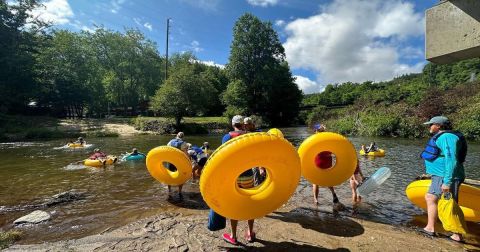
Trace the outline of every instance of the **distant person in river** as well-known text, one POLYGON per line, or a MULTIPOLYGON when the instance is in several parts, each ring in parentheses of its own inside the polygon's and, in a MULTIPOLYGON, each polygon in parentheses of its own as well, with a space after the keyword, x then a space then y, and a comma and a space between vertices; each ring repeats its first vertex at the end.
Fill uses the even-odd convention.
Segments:
POLYGON ((78 137, 77 141, 73 142, 75 143, 83 145, 87 144, 86 143, 83 138, 84 137, 78 137))
MULTIPOLYGON (((189 144, 185 141, 184 140, 184 133, 182 132, 178 132, 175 138, 171 140, 167 143, 167 146, 170 146, 178 149, 182 151, 187 155, 188 155, 188 150, 189 144)), ((172 164, 166 164, 166 168, 173 172, 177 170, 175 166, 172 164)), ((183 185, 179 185, 178 188, 178 194, 180 198, 183 198, 182 189, 183 185)), ((167 184, 169 195, 171 192, 171 186, 167 184)))
MULTIPOLYGON (((452 125, 448 118, 443 116, 435 116, 425 123, 429 128, 429 133, 433 135, 429 141, 421 154, 421 158, 424 159, 427 174, 431 175, 431 184, 428 191, 425 195, 425 199, 427 204, 427 224, 423 229, 419 229, 419 231, 430 236, 435 236, 435 225, 438 215, 438 207, 437 209, 438 200, 442 194, 450 193, 453 199, 458 203, 459 191, 461 185, 465 179, 465 173, 463 164, 467 154, 467 143, 462 133, 452 130, 452 125)), ((453 241, 458 242, 463 242, 463 238, 461 234, 457 233, 453 233, 449 238, 453 241)))
POLYGON ((371 145, 370 143, 369 147, 366 148, 366 153, 370 152, 374 152, 378 150, 378 148, 375 142, 371 142, 371 145))
POLYGON ((94 160, 98 160, 102 161, 102 162, 106 160, 107 156, 107 154, 106 154, 102 152, 101 152, 99 148, 97 148, 93 151, 95 152, 89 157, 89 159, 94 160))
POLYGON ((137 149, 138 148, 133 148, 132 151, 128 156, 134 156, 141 155, 146 156, 142 153, 139 153, 137 149))
POLYGON ((352 201, 355 203, 361 202, 361 196, 358 195, 356 190, 358 186, 362 184, 364 179, 364 177, 362 173, 360 167, 358 159, 357 161, 357 165, 355 170, 354 173, 350 179, 350 186, 352 190, 352 201))
MULTIPOLYGON (((316 156, 315 161, 317 167, 322 167, 327 168, 332 166, 333 160, 331 153, 327 152, 321 152, 316 156)), ((336 211, 340 211, 345 209, 345 207, 339 200, 335 192, 334 187, 328 187, 332 194, 333 204, 333 209, 336 211)), ((315 134, 324 132, 326 131, 326 127, 324 124, 316 123, 312 127, 315 134)), ((312 192, 313 190, 314 204, 318 205, 319 201, 318 203, 319 186, 313 183, 312 192)))
MULTIPOLYGON (((239 115, 235 115, 232 119, 232 126, 234 130, 225 135, 222 139, 222 144, 233 138, 237 137, 246 133, 244 130, 244 122, 243 117, 239 115)), ((254 187, 254 180, 253 169, 249 169, 238 176, 237 183, 240 188, 246 189, 254 187)), ((238 220, 230 219, 231 229, 231 234, 225 233, 223 234, 222 238, 227 242, 234 245, 238 245, 237 238, 237 230, 238 220)), ((256 238, 256 234, 253 230, 254 223, 254 219, 246 221, 248 222, 248 229, 246 234, 246 238, 248 242, 254 242, 256 238)), ((227 169, 229 167, 224 167, 227 169)))

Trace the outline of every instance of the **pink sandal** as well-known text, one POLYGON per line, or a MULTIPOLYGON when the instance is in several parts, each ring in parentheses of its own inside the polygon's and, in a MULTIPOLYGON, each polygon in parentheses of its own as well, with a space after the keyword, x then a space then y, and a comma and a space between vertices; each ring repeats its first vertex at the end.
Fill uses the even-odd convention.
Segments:
POLYGON ((231 236, 230 234, 226 233, 224 233, 222 237, 225 241, 233 245, 237 245, 238 244, 237 240, 232 237, 231 236))
POLYGON ((247 242, 251 243, 255 242, 256 238, 256 236, 255 232, 253 232, 249 235, 247 231, 246 236, 246 238, 247 242))

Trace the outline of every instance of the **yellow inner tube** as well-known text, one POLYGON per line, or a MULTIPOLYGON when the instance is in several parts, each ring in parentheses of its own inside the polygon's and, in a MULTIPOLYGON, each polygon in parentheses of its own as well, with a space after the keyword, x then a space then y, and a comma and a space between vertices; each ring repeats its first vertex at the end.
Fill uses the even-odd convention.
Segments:
POLYGON ((148 152, 146 159, 146 165, 149 172, 153 178, 160 182, 168 185, 175 186, 181 185, 191 178, 192 172, 191 162, 189 158, 185 153, 178 149, 170 146, 161 146, 153 149, 148 152), (168 163, 173 164, 177 170, 172 172, 163 165, 168 163))
POLYGON ((376 150, 378 151, 372 151, 367 153, 366 154, 364 150, 360 150, 359 153, 360 155, 367 156, 374 156, 381 157, 385 156, 385 150, 381 149, 376 150))
MULTIPOLYGON (((480 220, 480 188, 464 184, 461 184, 459 192, 459 204, 463 212, 466 221, 479 222, 480 220)), ((418 180, 414 181, 408 185, 405 192, 409 200, 414 204, 423 209, 427 209, 426 205, 425 196, 431 184, 431 180, 418 180)))
MULTIPOLYGON (((89 166, 96 167, 100 167, 104 165, 104 163, 101 161, 97 159, 95 160, 90 159, 86 159, 85 161, 84 159, 84 165, 89 166)), ((110 156, 110 155, 106 157, 105 165, 110 165, 114 164, 117 160, 117 157, 115 156, 110 156)))
POLYGON ((273 128, 268 131, 267 132, 268 134, 272 134, 277 136, 281 138, 284 138, 284 136, 281 130, 280 130, 276 128, 273 128))
POLYGON ((73 148, 83 148, 84 146, 83 144, 79 143, 71 143, 67 144, 68 147, 73 148))
POLYGON ((232 139, 222 145, 212 154, 205 167, 200 178, 200 190, 203 198, 210 208, 221 215, 234 220, 247 220, 262 217, 272 212, 287 202, 296 189, 300 179, 300 161, 294 147, 286 140, 275 135, 260 132, 246 134, 232 139), (245 171, 255 167, 264 167, 267 172, 266 180, 258 186, 250 189, 242 189, 238 187, 237 178, 245 171))
POLYGON ((321 132, 313 135, 304 140, 298 150, 301 162, 301 168, 302 176, 309 181, 314 184, 327 187, 339 185, 352 176, 356 168, 357 162, 356 150, 350 141, 341 135, 330 132, 321 132), (327 169, 320 169, 315 163, 316 156, 322 152, 330 152, 335 155, 336 161, 334 165, 327 169))

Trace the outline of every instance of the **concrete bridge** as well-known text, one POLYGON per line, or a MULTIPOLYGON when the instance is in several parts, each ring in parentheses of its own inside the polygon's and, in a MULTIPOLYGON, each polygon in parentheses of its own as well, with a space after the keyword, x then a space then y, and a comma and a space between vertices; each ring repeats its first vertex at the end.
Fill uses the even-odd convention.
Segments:
POLYGON ((476 57, 480 57, 480 0, 444 0, 430 9, 426 10, 426 59, 434 63, 443 64, 456 62, 462 60, 476 57))

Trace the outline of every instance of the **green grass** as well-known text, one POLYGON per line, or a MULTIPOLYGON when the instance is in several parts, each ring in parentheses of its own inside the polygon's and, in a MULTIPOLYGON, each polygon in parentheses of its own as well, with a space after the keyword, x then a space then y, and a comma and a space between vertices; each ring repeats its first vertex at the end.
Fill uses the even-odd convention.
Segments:
POLYGON ((16 241, 18 241, 21 237, 24 234, 20 231, 16 230, 9 230, 11 231, 4 232, 0 232, 0 249, 4 249, 6 248, 16 241))

